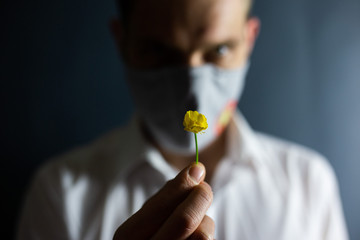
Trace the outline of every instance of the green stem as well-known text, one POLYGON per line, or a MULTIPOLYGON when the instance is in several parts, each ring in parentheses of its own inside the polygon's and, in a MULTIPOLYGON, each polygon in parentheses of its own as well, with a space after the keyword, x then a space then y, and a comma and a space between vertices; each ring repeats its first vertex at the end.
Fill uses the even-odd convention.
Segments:
POLYGON ((196 164, 198 164, 198 146, 197 139, 197 135, 198 134, 194 133, 195 137, 196 149, 196 164))

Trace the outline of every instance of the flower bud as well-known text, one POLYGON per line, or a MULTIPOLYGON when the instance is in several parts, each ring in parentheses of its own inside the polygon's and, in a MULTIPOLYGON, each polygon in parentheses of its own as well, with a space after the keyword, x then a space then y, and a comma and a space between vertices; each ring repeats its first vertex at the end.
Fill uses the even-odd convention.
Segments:
POLYGON ((198 133, 206 129, 207 129, 208 126, 206 118, 203 114, 201 114, 196 111, 191 111, 191 110, 186 112, 183 123, 184 129, 184 130, 195 133, 198 133))

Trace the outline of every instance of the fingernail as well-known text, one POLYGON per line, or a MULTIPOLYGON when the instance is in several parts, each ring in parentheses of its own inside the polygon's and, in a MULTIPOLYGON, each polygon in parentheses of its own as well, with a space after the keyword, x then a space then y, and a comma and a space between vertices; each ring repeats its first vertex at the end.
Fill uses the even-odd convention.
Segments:
POLYGON ((202 176, 203 176, 205 171, 203 167, 199 165, 193 165, 189 170, 189 175, 193 180, 193 181, 197 183, 197 184, 200 183, 202 176))

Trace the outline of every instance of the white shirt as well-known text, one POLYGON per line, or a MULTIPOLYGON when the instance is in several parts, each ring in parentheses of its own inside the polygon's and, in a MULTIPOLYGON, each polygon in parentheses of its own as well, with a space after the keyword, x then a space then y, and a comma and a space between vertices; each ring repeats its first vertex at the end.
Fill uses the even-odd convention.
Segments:
MULTIPOLYGON (((341 240, 348 239, 339 196, 336 178, 332 169, 325 159, 317 153, 303 147, 255 132, 251 129, 242 116, 238 113, 230 124, 227 152, 216 170, 211 184, 214 194, 213 202, 207 214, 214 220, 216 226, 215 239, 220 240, 326 240, 341 240)), ((17 239, 50 239, 54 240, 77 239, 111 239, 118 226, 141 207, 143 203, 168 181, 177 175, 177 171, 168 164, 157 150, 143 140, 135 120, 127 128, 115 130, 90 145, 85 146, 50 161, 39 170, 28 193, 20 221, 17 239)))

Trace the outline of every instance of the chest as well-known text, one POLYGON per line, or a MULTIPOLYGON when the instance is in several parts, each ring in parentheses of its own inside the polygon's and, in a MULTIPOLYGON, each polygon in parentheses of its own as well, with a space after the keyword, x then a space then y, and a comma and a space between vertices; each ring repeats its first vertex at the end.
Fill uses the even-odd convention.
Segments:
POLYGON ((321 217, 317 215, 309 209, 306 194, 300 185, 280 185, 270 179, 263 179, 257 176, 242 176, 230 182, 225 186, 214 192, 214 201, 207 214, 215 221, 216 229, 216 239, 225 239, 230 240, 234 239, 248 240, 267 240, 271 239, 282 240, 322 239, 318 228, 321 223, 321 217))

